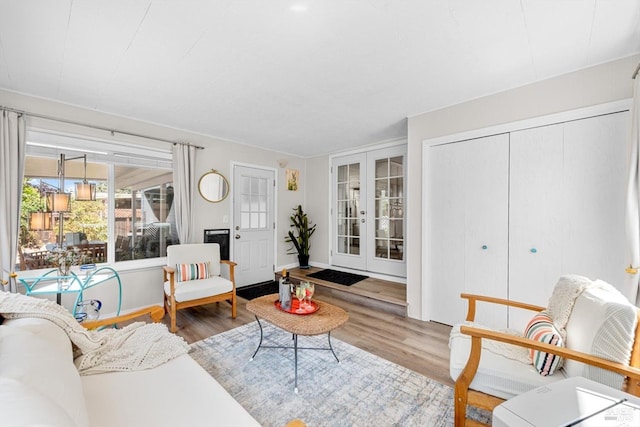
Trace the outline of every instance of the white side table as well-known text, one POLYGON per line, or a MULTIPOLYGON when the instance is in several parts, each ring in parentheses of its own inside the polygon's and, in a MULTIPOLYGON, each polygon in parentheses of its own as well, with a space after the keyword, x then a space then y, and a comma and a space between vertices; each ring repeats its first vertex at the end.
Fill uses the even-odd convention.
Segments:
POLYGON ((547 427, 570 426, 589 427, 640 426, 640 398, 624 392, 581 377, 571 377, 548 385, 542 386, 508 400, 494 408, 492 426, 497 427, 547 427))

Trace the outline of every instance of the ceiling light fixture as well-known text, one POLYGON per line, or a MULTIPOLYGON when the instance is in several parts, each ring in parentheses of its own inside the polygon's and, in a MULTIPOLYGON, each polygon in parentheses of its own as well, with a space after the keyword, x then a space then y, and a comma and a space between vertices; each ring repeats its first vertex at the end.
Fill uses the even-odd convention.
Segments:
POLYGON ((306 4, 302 3, 295 3, 290 6, 290 10, 296 12, 304 12, 308 10, 308 6, 306 4))

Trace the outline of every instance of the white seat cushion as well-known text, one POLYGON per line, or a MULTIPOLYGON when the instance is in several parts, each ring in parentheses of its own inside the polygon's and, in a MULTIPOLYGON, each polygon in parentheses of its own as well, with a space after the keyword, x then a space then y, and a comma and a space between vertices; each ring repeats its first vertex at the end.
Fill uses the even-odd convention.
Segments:
MULTIPOLYGON (((184 281, 186 282, 174 282, 175 286, 175 298, 177 302, 191 301, 192 300, 225 293, 232 291, 233 287, 233 283, 229 280, 220 276, 215 276, 207 279, 184 281)), ((168 281, 164 283, 164 290, 167 295, 170 295, 170 282, 168 281)))
MULTIPOLYGON (((0 328, 0 377, 15 380, 23 384, 22 390, 34 389, 43 400, 47 399, 52 404, 46 406, 58 405, 77 426, 88 426, 88 420, 84 396, 79 374, 73 362, 72 344, 67 335, 62 329, 46 319, 34 318, 25 318, 21 319, 5 319, 0 328)), ((4 424, 0 414, 0 426, 4 424)), ((10 383, 5 383, 4 387, 9 387, 10 383)))
POLYGON ((255 419, 215 380, 196 362, 190 356, 185 354, 153 369, 129 372, 114 372, 80 377, 85 391, 90 424, 93 427, 133 427, 152 426, 157 427, 196 426, 259 426, 255 419))
MULTIPOLYGON (((551 376, 541 376, 532 365, 500 355, 484 345, 487 340, 483 340, 483 346, 480 363, 478 370, 470 386, 472 389, 505 399, 509 399, 539 386, 548 384, 562 379, 566 377, 562 369, 558 370, 551 376)), ((452 329, 450 341, 450 374, 452 379, 456 380, 466 365, 469 356, 471 345, 471 337, 459 333, 460 324, 452 329)))
POLYGON ((42 426, 53 427, 77 427, 76 423, 71 419, 65 410, 39 391, 32 387, 15 379, 0 377, 0 412, 2 420, 0 424, 4 427, 42 426))

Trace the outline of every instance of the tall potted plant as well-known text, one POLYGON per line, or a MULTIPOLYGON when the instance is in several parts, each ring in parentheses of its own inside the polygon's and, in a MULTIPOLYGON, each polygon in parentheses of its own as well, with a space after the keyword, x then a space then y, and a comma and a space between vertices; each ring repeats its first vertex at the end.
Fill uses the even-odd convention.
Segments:
POLYGON ((316 224, 310 225, 307 215, 303 210, 300 204, 292 210, 295 212, 290 216, 291 226, 294 230, 290 230, 287 237, 284 238, 286 242, 293 243, 288 253, 293 254, 297 253, 299 261, 300 267, 304 269, 309 268, 309 260, 310 238, 316 230, 316 224))

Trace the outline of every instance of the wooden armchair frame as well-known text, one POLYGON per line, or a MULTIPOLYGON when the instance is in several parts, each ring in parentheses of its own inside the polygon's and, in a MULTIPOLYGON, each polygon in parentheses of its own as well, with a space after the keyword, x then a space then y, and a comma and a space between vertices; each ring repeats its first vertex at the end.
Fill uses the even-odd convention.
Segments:
MULTIPOLYGON (((454 390, 455 422, 455 427, 485 425, 472 420, 466 419, 466 407, 469 405, 490 411, 505 400, 469 388, 479 366, 482 347, 482 339, 489 339, 558 355, 564 358, 573 360, 618 373, 626 377, 626 392, 640 397, 640 351, 640 310, 637 310, 639 324, 636 328, 634 342, 629 366, 611 361, 589 354, 540 342, 526 338, 490 330, 466 326, 459 327, 461 333, 471 336, 471 348, 469 357, 466 365, 456 381, 454 390)), ((483 302, 503 305, 540 312, 546 308, 544 307, 504 299, 463 293, 460 297, 468 300, 467 321, 474 321, 477 302, 483 302)))
POLYGON ((149 315, 153 322, 157 323, 161 321, 165 314, 164 306, 150 306, 125 314, 114 317, 89 321, 85 321, 80 324, 87 329, 94 329, 105 326, 109 326, 128 321, 145 315, 149 315))
POLYGON ((231 304, 232 318, 235 319, 237 315, 237 303, 235 279, 235 266, 238 264, 229 260, 219 260, 221 264, 228 265, 229 271, 229 279, 233 285, 232 290, 228 292, 197 299, 180 302, 175 302, 175 268, 168 266, 163 266, 163 282, 169 281, 170 285, 170 295, 164 294, 164 301, 166 310, 170 315, 171 321, 170 332, 177 332, 177 327, 176 322, 177 310, 211 303, 215 302, 226 301, 231 304))

